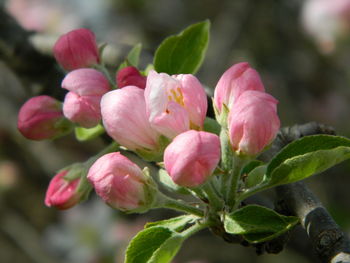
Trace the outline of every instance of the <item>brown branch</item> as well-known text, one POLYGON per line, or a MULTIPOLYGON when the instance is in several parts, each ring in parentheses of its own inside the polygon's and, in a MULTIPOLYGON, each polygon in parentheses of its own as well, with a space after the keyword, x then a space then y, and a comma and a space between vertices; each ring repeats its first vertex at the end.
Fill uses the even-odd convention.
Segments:
POLYGON ((26 86, 32 83, 40 84, 44 89, 39 93, 50 95, 57 97, 63 97, 64 93, 62 89, 57 89, 65 73, 60 69, 55 60, 52 56, 46 55, 38 51, 33 45, 30 38, 35 33, 24 30, 2 7, 0 7, 0 15, 1 19, 0 24, 0 59, 5 62, 7 66, 14 72, 16 73, 23 83, 26 86))
MULTIPOLYGON (((299 182, 291 184, 276 187, 276 193, 280 199, 279 204, 283 206, 284 210, 289 214, 298 216, 304 229, 306 230, 314 250, 322 262, 341 263, 350 262, 350 243, 349 239, 339 227, 325 208, 321 203, 307 187, 303 182, 299 182)), ((284 146, 294 140, 307 135, 318 134, 335 134, 331 128, 315 123, 308 123, 303 125, 298 125, 288 128, 282 128, 271 149, 265 157, 269 158, 275 154, 284 146)))

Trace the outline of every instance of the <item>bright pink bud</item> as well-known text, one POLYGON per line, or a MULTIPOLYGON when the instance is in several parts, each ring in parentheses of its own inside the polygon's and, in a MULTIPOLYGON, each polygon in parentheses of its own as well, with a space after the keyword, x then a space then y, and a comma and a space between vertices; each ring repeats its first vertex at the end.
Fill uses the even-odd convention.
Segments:
POLYGON ((136 86, 142 89, 145 89, 146 83, 146 77, 141 75, 137 68, 130 66, 128 66, 118 71, 117 75, 116 76, 116 81, 118 88, 122 88, 126 86, 136 86))
POLYGON ((144 94, 144 90, 140 89, 135 86, 128 86, 121 89, 114 90, 105 94, 102 98, 101 103, 101 110, 103 123, 107 132, 115 141, 131 150, 141 150, 158 151, 158 143, 159 135, 151 126, 148 121, 146 114, 146 108, 144 94))
POLYGON ((18 128, 22 135, 28 139, 37 140, 51 139, 67 133, 71 129, 71 125, 68 120, 65 119, 63 115, 60 102, 53 98, 45 95, 30 98, 21 108, 19 112, 18 119, 18 128))
POLYGON ((72 71, 66 75, 62 83, 62 87, 70 91, 70 92, 66 94, 63 107, 63 112, 66 117, 73 122, 77 123, 82 126, 88 128, 96 126, 99 122, 101 120, 100 103, 102 95, 109 91, 110 89, 109 83, 105 76, 100 72, 94 69, 83 68, 72 71))
POLYGON ((173 138, 179 134, 190 129, 194 129, 198 130, 202 129, 207 109, 207 99, 205 91, 196 77, 190 74, 171 76, 164 73, 158 73, 154 71, 151 71, 147 78, 145 93, 147 112, 150 122, 157 131, 169 138, 173 138))
POLYGON ((69 71, 74 69, 88 67, 99 63, 99 54, 97 45, 94 33, 87 29, 81 28, 69 32, 63 35, 59 38, 55 44, 53 49, 54 55, 58 63, 65 69, 69 71))
POLYGON ((68 170, 64 170, 54 176, 50 182, 48 189, 46 193, 45 201, 45 205, 49 207, 53 206, 61 210, 70 208, 78 203, 81 199, 81 194, 77 190, 80 181, 80 177, 70 181, 64 178, 68 172, 68 170))
POLYGON ((109 205, 122 211, 129 212, 145 212, 152 206, 155 198, 156 191, 155 186, 152 180, 148 175, 144 174, 138 166, 122 155, 118 152, 114 152, 105 155, 100 158, 93 164, 89 170, 87 178, 93 186, 97 194, 109 205))
POLYGON ((171 144, 169 144, 164 153, 164 163, 167 171, 175 183, 181 186, 188 187, 196 187, 206 182, 216 167, 220 159, 220 141, 218 136, 214 134, 206 132, 190 130, 175 137, 171 144))
POLYGON ((238 98, 234 105, 230 110, 228 121, 229 134, 231 143, 233 150, 246 155, 253 156, 260 152, 269 144, 270 144, 275 137, 280 127, 280 122, 276 110, 277 100, 270 95, 266 93, 258 91, 246 91, 238 98))
POLYGON ((264 91, 264 87, 257 71, 250 67, 250 66, 247 62, 243 62, 234 65, 227 70, 221 77, 219 81, 216 86, 214 94, 214 100, 215 106, 219 113, 221 113, 222 109, 224 103, 228 109, 231 109, 233 105, 240 95, 244 92, 248 90, 253 90, 264 91))

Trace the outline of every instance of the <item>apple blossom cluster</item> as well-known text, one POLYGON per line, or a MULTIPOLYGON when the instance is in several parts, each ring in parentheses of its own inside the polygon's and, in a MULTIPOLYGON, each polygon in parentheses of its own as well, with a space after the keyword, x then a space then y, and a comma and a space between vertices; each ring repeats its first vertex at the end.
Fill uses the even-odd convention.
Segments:
MULTIPOLYGON (((171 75, 153 70, 143 72, 132 66, 125 67, 119 70, 113 83, 105 71, 101 70, 103 66, 94 34, 89 29, 78 29, 61 36, 54 46, 54 55, 57 61, 67 73, 62 82, 62 88, 68 91, 62 103, 51 97, 43 95, 29 99, 20 110, 18 118, 18 129, 26 138, 34 140, 53 139, 71 132, 74 127, 92 128, 102 124, 106 132, 115 142, 113 147, 83 163, 65 168, 53 177, 47 190, 45 204, 60 209, 67 209, 85 199, 92 187, 101 198, 110 206, 125 212, 134 212, 141 213, 164 204, 164 196, 158 188, 158 183, 149 173, 147 168, 143 169, 125 156, 125 150, 132 152, 143 159, 155 163, 164 170, 175 185, 185 188, 197 197, 210 196, 208 185, 216 187, 215 192, 220 192, 221 188, 212 182, 221 180, 222 160, 224 149, 229 149, 233 158, 252 160, 268 146, 276 136, 280 123, 277 113, 277 100, 267 93, 258 73, 246 62, 235 64, 222 75, 216 86, 213 100, 216 116, 217 126, 221 125, 221 134, 216 134, 205 127, 208 104, 206 93, 200 81, 192 74, 171 75)), ((228 179, 222 184, 230 185, 228 179)), ((220 197, 224 203, 226 197, 220 197)))

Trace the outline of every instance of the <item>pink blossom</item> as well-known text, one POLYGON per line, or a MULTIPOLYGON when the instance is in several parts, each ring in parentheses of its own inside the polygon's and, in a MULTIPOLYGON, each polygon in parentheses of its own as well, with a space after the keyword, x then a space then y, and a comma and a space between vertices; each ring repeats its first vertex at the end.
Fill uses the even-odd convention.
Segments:
POLYGON ((64 170, 54 176, 50 182, 48 189, 46 193, 45 201, 45 205, 49 207, 53 206, 61 210, 68 209, 75 205, 79 202, 81 198, 81 194, 77 190, 80 181, 80 177, 70 181, 64 178, 68 172, 68 170, 64 170))
POLYGON ((87 178, 93 186, 97 194, 109 205, 122 211, 131 212, 143 212, 149 209, 153 202, 155 193, 154 189, 150 189, 150 185, 149 178, 146 177, 138 166, 122 155, 118 152, 114 152, 105 155, 100 158, 93 164, 89 170, 87 178))
POLYGON ((66 117, 73 122, 77 123, 82 126, 88 128, 96 126, 100 122, 101 118, 100 102, 102 95, 109 91, 110 89, 109 83, 105 76, 100 72, 94 69, 84 68, 72 71, 66 75, 62 83, 62 87, 70 91, 66 95, 63 107, 63 112, 66 117))
POLYGON ((144 95, 144 90, 141 89, 135 86, 128 86, 123 88, 106 93, 102 98, 101 103, 101 110, 103 123, 107 132, 115 141, 133 151, 145 149, 151 151, 158 151, 158 144, 159 134, 151 127, 146 114, 146 107, 144 95))
POLYGON ((152 71, 148 74, 145 92, 145 94, 147 113, 149 120, 154 128, 162 134, 169 138, 173 138, 179 134, 190 129, 194 129, 198 130, 202 129, 207 109, 207 99, 206 94, 202 86, 195 76, 189 74, 170 76, 164 73, 159 73, 152 71))
POLYGON ((60 102, 49 96, 43 95, 41 96, 37 96, 30 99, 22 106, 19 112, 17 125, 19 130, 23 136, 29 139, 34 140, 38 140, 51 139, 67 133, 71 129, 71 125, 68 120, 64 118, 60 102))
POLYGON ((206 182, 216 167, 220 159, 220 141, 218 136, 211 133, 200 131, 190 130, 175 137, 171 144, 169 144, 164 153, 164 161, 165 167, 170 176, 176 184, 186 187, 196 187, 206 182))
POLYGON ((122 88, 126 86, 136 86, 142 89, 145 89, 146 83, 146 77, 141 75, 137 68, 130 66, 122 69, 117 72, 116 79, 117 87, 122 88))
POLYGON ((339 37, 348 35, 350 26, 350 0, 308 0, 304 2, 302 13, 302 22, 306 32, 314 38, 322 51, 328 53, 334 51, 336 42, 339 37))
POLYGON ((63 35, 59 38, 55 44, 53 49, 54 55, 58 63, 65 69, 69 71, 74 69, 88 67, 92 66, 100 62, 98 49, 94 33, 88 29, 82 28, 80 29, 73 30, 63 35))
POLYGON ((217 84, 215 89, 214 96, 214 103, 218 113, 221 113, 223 105, 224 103, 228 109, 231 109, 233 105, 240 95, 244 92, 248 90, 253 90, 264 91, 264 87, 258 72, 254 69, 246 62, 242 62, 234 65, 224 72, 217 84))
POLYGON ((238 152, 239 154, 243 154, 253 156, 260 152, 269 144, 270 144, 275 137, 280 127, 280 122, 276 110, 277 100, 270 95, 260 91, 249 90, 251 91, 246 91, 239 97, 230 111, 228 119, 228 125, 230 141, 234 151, 238 152))

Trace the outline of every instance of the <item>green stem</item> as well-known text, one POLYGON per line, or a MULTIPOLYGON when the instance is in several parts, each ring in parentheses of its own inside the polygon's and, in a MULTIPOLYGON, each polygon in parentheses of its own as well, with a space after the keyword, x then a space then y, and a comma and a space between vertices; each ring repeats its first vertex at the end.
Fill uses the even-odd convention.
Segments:
POLYGON ((251 196, 257 193, 258 192, 262 191, 268 188, 269 188, 268 184, 260 184, 245 191, 241 193, 237 196, 237 201, 238 203, 251 196))
POLYGON ((215 189, 214 188, 213 184, 210 183, 212 182, 208 182, 202 186, 202 188, 205 192, 207 195, 210 204, 213 209, 213 210, 218 211, 222 210, 223 206, 223 201, 218 195, 215 189))
POLYGON ((105 66, 101 64, 97 64, 96 66, 95 64, 95 68, 101 71, 106 77, 110 83, 113 87, 114 89, 116 86, 115 81, 112 79, 109 72, 105 66))
POLYGON ((177 200, 170 198, 159 192, 158 195, 158 204, 156 204, 154 208, 167 208, 195 215, 200 217, 204 217, 204 212, 200 209, 189 205, 185 202, 181 200, 177 200))
POLYGON ((104 155, 108 153, 113 152, 119 149, 119 145, 115 142, 112 142, 112 143, 102 150, 97 154, 94 156, 90 158, 84 163, 88 168, 98 159, 104 155))
POLYGON ((228 134, 228 130, 223 127, 222 128, 220 132, 221 153, 221 167, 224 173, 220 178, 221 182, 221 192, 224 197, 226 197, 228 193, 229 189, 228 181, 231 176, 232 172, 233 160, 233 152, 230 143, 228 134))
POLYGON ((235 156, 232 169, 232 174, 229 179, 228 183, 229 189, 227 193, 226 199, 227 201, 227 205, 230 210, 234 210, 238 204, 237 200, 237 194, 239 186, 241 170, 243 166, 247 163, 247 159, 236 156, 235 156))
POLYGON ((182 232, 181 233, 181 234, 185 239, 188 238, 199 231, 207 227, 208 227, 209 224, 207 223, 201 223, 197 222, 197 223, 193 225, 187 229, 182 232))

